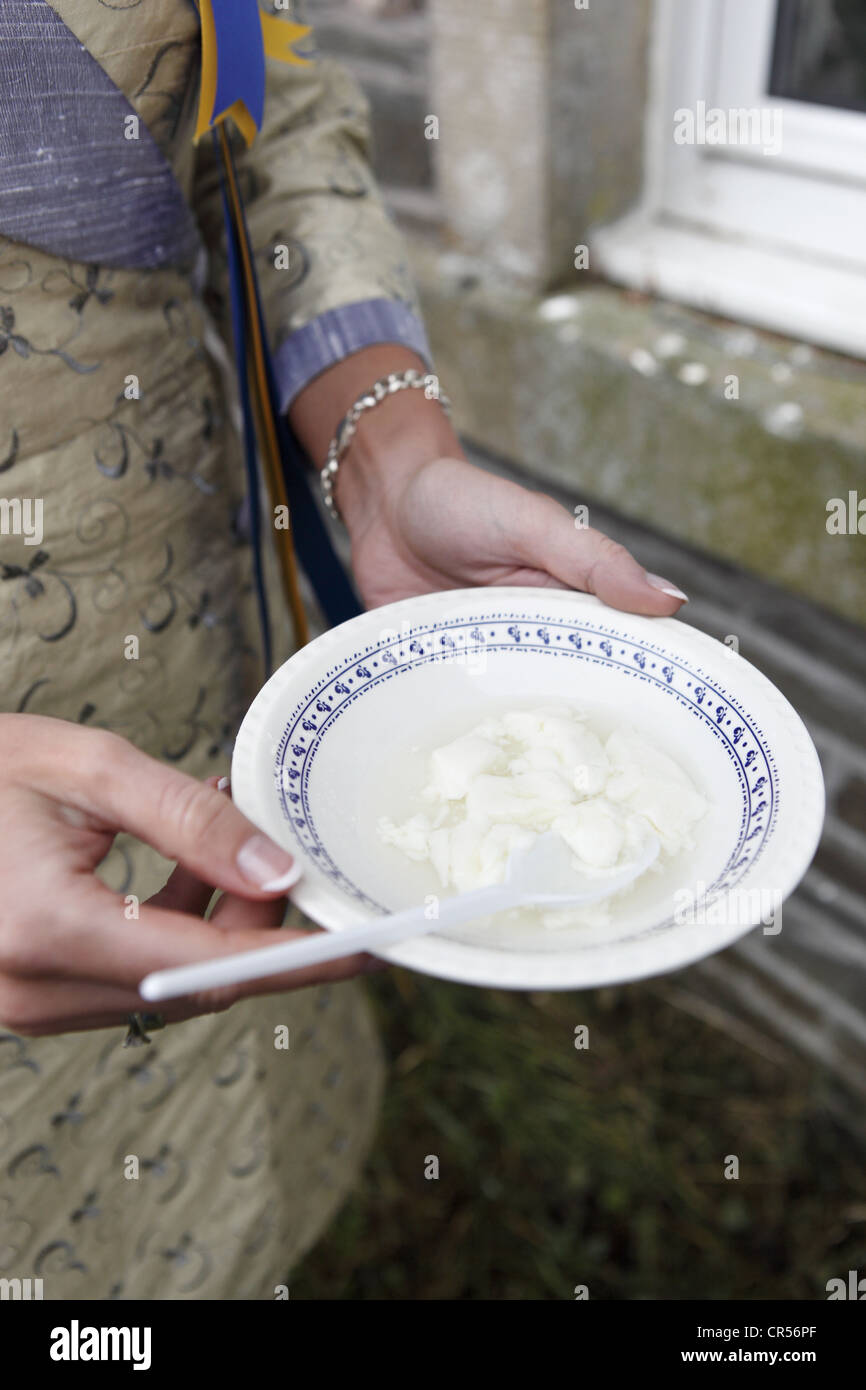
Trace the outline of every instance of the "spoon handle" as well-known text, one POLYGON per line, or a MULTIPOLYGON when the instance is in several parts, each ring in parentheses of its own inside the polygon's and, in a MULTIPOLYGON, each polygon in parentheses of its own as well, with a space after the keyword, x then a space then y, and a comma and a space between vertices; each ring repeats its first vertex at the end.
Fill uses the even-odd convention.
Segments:
POLYGON ((139 992, 143 999, 154 1002, 290 971, 395 943, 433 931, 443 925, 453 925, 513 904, 514 894, 504 885, 496 885, 458 896, 440 899, 440 916, 428 918, 426 906, 416 906, 391 915, 381 916, 341 930, 315 932, 261 949, 228 955, 151 973, 140 982, 139 992))

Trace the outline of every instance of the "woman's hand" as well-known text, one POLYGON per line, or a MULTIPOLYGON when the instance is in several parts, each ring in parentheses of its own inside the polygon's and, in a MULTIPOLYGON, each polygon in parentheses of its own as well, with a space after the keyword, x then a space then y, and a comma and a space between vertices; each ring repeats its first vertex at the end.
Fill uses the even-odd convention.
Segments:
POLYGON ((352 565, 360 593, 370 608, 410 595, 449 588, 482 585, 529 585, 576 589, 592 593, 614 608, 650 615, 674 615, 686 597, 662 578, 649 575, 627 550, 596 529, 575 527, 574 518, 554 500, 481 470, 462 458, 438 457, 403 476, 391 474, 391 481, 368 479, 365 489, 346 487, 340 501, 352 542, 352 565))
MULTIPOLYGON (((442 407, 419 389, 396 392, 360 418, 356 434, 336 476, 335 499, 352 541, 352 565, 360 592, 368 608, 427 591, 479 585, 514 584, 578 589, 595 594, 612 607, 648 615, 669 616, 677 611, 687 597, 666 579, 648 574, 623 546, 591 527, 576 527, 574 516, 552 499, 470 465, 442 407)), ((322 467, 332 435, 354 400, 381 377, 412 367, 425 373, 424 363, 405 347, 384 344, 360 350, 321 374, 300 393, 290 411, 291 424, 312 459, 322 467)))
MULTIPOLYGON (((138 995, 137 984, 150 971, 268 945, 285 912, 285 891, 297 876, 290 856, 260 833, 211 782, 202 783, 149 757, 118 736, 56 719, 20 714, 0 714, 0 1021, 15 1033, 36 1035, 122 1025, 129 1013, 150 1008, 138 995), (94 873, 119 831, 128 831, 179 864, 164 888, 141 906, 111 891, 94 873), (216 885, 224 891, 209 921, 202 920, 216 885)), ((359 955, 312 969, 197 995, 165 1005, 162 1014, 169 1021, 225 1009, 243 995, 275 992, 346 977, 380 965, 373 957, 359 955)))

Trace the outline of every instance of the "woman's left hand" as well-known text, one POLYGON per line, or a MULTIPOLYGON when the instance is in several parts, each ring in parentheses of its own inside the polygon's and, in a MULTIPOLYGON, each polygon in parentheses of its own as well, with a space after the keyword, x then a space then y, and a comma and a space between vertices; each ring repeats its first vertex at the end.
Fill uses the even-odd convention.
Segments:
MULTIPOLYGON (((576 525, 575 517, 552 498, 482 470, 468 462, 443 408, 417 389, 397 392, 363 415, 335 479, 335 501, 351 536, 353 573, 367 608, 426 592, 483 585, 534 585, 592 592, 612 607, 649 615, 674 615, 687 597, 669 581, 647 573, 627 549, 593 527, 576 525)), ((318 376, 299 395, 290 412, 291 424, 310 456, 322 466, 331 437, 344 411, 379 378, 410 367, 425 372, 424 363, 406 348, 386 344, 363 348, 318 376)))
POLYGON ((614 608, 650 615, 673 615, 687 597, 659 576, 649 575, 627 549, 600 531, 575 524, 575 518, 555 500, 480 469, 463 458, 437 457, 406 472, 391 469, 379 484, 367 472, 364 486, 346 486, 339 500, 352 542, 352 568, 366 607, 375 607, 406 596, 443 589, 484 585, 528 585, 576 589, 592 593, 614 608))

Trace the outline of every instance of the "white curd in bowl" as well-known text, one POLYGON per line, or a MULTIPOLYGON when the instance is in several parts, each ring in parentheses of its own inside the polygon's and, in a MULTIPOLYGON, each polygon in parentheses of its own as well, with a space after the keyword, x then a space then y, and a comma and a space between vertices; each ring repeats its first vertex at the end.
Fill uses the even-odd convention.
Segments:
MULTIPOLYGON (((693 847, 692 830, 708 809, 708 803, 676 761, 624 723, 601 739, 584 710, 559 702, 489 716, 462 735, 432 751, 417 813, 398 824, 385 815, 378 820, 378 836, 413 861, 431 863, 443 888, 464 892, 502 882, 508 857, 515 849, 528 848, 539 835, 550 830, 560 835, 574 855, 575 867, 585 874, 609 874, 633 861, 651 832, 660 838, 660 859, 693 847)), ((554 927, 604 919, 607 910, 603 904, 538 914, 545 927, 554 927)))

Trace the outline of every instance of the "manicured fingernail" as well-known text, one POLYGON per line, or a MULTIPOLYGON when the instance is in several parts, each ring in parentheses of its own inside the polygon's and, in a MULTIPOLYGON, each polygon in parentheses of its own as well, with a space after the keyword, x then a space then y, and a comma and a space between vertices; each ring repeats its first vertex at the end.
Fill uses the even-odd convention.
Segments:
POLYGON ((230 789, 230 779, 224 775, 216 782, 216 789, 219 791, 226 791, 230 789))
POLYGON ((264 835, 253 835, 242 847, 237 856, 237 865, 243 876, 260 889, 270 892, 285 891, 300 879, 302 871, 301 866, 286 852, 264 835))
POLYGON ((661 576, 647 572, 646 577, 647 582, 653 587, 668 595, 679 599, 688 602, 688 596, 681 590, 675 586, 668 580, 661 576))

